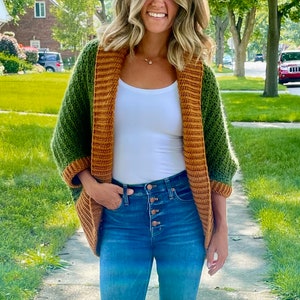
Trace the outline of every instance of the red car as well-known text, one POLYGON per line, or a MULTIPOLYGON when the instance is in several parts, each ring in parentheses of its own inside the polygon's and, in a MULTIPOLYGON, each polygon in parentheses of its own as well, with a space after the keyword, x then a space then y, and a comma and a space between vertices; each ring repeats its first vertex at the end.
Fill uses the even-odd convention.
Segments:
POLYGON ((279 57, 278 73, 279 79, 278 77, 278 82, 281 84, 298 81, 300 82, 300 50, 289 50, 285 51, 282 51, 282 52, 279 57))

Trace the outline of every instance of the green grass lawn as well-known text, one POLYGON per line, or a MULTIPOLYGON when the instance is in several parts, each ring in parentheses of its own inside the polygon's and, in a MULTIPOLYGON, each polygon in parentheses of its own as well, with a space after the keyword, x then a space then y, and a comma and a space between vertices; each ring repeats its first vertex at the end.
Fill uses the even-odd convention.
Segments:
POLYGON ((1 92, 0 99, 0 110, 35 112, 53 114, 57 114, 70 74, 71 73, 49 73, 45 72, 40 74, 30 74, 20 75, 0 76, 0 88, 1 92), (5 93, 1 94, 3 90, 5 93))
POLYGON ((280 95, 280 97, 272 98, 266 98, 257 93, 223 93, 222 96, 226 110, 227 116, 230 121, 242 121, 249 122, 253 121, 268 122, 300 122, 300 97, 296 95, 284 94, 280 95))
MULTIPOLYGON (((0 158, 1 162, 0 177, 0 219, 1 223, 0 240, 0 299, 26 300, 32 298, 39 286, 46 271, 63 266, 57 255, 67 238, 75 232, 78 222, 69 193, 60 178, 52 160, 49 145, 51 136, 56 119, 56 115, 27 115, 12 113, 0 113, 0 158)), ((300 276, 299 254, 300 250, 299 240, 300 160, 299 154, 300 142, 299 130, 233 128, 229 127, 235 149, 239 158, 244 178, 243 184, 250 201, 251 208, 263 231, 268 249, 268 259, 270 266, 270 285, 286 300, 299 299, 300 295, 299 286, 297 281, 300 276)), ((35 112, 57 114, 70 74, 40 74, 0 77, 0 110, 35 112)), ((224 102, 227 116, 230 121, 280 121, 293 122, 299 120, 300 97, 285 95, 275 98, 263 98, 257 93, 223 93, 224 102)), ((243 79, 235 86, 240 91, 246 86, 252 86, 253 90, 262 90, 261 83, 253 84, 253 80, 243 79)), ((218 78, 222 87, 222 79, 218 78)))
MULTIPOLYGON (((265 80, 263 78, 257 77, 259 78, 251 77, 239 78, 235 76, 221 76, 219 73, 217 78, 220 86, 221 91, 222 90, 227 90, 231 91, 236 90, 249 91, 263 91, 264 89, 265 80)), ((278 85, 278 90, 281 91, 285 91, 286 87, 282 85, 278 85)))
POLYGON ((70 203, 70 197, 69 193, 59 177, 50 152, 49 145, 56 117, 20 115, 13 113, 0 114, 0 159, 1 163, 0 176, 0 220, 1 224, 0 237, 0 299, 24 300, 33 298, 45 272, 54 268, 61 267, 62 263, 58 258, 57 254, 69 236, 73 234, 78 225, 73 203, 70 203))
POLYGON ((299 284, 300 272, 300 163, 299 151, 300 147, 300 129, 259 129, 231 128, 230 130, 234 146, 239 159, 243 176, 243 184, 247 193, 254 216, 259 221, 268 249, 268 254, 267 258, 270 263, 270 277, 269 281, 272 287, 281 295, 281 299, 291 300, 292 299, 300 299, 300 288, 299 284))

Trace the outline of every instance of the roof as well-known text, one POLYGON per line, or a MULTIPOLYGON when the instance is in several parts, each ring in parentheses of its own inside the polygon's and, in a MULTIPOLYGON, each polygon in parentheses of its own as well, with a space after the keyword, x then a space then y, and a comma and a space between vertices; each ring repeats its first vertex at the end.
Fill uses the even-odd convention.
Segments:
POLYGON ((0 24, 2 23, 6 23, 10 21, 12 19, 10 15, 9 15, 3 0, 0 0, 0 24))
POLYGON ((50 2, 52 2, 55 6, 59 6, 58 2, 55 0, 50 0, 50 2))

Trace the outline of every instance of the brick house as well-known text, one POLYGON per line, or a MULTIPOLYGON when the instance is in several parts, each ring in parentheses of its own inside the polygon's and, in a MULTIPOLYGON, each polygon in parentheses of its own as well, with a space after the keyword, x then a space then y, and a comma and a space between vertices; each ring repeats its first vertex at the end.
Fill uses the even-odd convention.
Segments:
POLYGON ((74 53, 67 51, 62 51, 61 48, 60 43, 52 38, 52 27, 56 22, 56 18, 51 12, 51 8, 58 3, 54 0, 39 0, 35 1, 34 8, 28 8, 26 14, 21 17, 18 25, 15 25, 11 22, 7 23, 1 28, 1 32, 10 31, 15 33, 15 38, 17 39, 18 43, 24 46, 29 46, 39 48, 47 48, 51 51, 56 51, 62 53, 63 59, 74 55, 74 53))

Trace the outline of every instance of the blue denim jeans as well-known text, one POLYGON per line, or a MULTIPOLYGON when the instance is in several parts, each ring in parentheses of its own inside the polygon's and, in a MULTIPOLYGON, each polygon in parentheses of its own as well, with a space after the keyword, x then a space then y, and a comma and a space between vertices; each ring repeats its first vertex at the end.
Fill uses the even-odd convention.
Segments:
POLYGON ((194 202, 185 171, 177 175, 149 183, 134 185, 126 185, 114 180, 113 182, 123 187, 124 193, 121 206, 115 210, 105 209, 100 234, 101 245, 100 252, 100 288, 102 300, 140 300, 145 299, 152 268, 153 259, 156 260, 157 270, 159 281, 159 292, 161 300, 192 300, 196 298, 205 257, 204 236, 201 222, 194 202), (134 189, 134 194, 130 196, 126 195, 126 188, 134 189))

